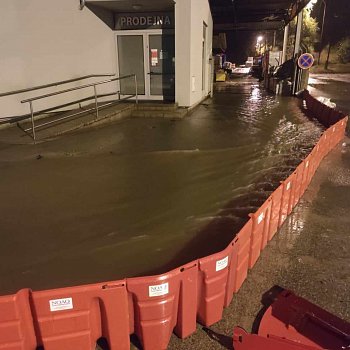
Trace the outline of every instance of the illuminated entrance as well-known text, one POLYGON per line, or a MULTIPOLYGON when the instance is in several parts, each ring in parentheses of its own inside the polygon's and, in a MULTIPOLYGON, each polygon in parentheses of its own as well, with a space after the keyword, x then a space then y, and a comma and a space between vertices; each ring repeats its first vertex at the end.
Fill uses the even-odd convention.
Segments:
MULTIPOLYGON (((116 25, 117 67, 119 76, 133 74, 137 74, 138 86, 138 91, 140 99, 153 100, 165 100, 174 101, 175 97, 175 38, 173 26, 173 16, 170 14, 121 14, 116 16, 115 21, 116 25)), ((122 95, 128 95, 133 94, 134 89, 132 81, 125 80, 121 82, 120 90, 122 95)))

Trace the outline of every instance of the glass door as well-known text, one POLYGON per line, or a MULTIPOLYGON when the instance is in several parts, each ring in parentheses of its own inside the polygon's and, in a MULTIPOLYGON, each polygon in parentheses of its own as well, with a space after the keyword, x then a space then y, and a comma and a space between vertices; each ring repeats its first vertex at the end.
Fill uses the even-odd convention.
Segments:
MULTIPOLYGON (((173 33, 165 33, 161 30, 154 30, 150 31, 141 30, 137 31, 121 31, 117 32, 117 38, 118 76, 136 74, 137 78, 139 95, 140 99, 157 100, 164 100, 175 101, 175 37, 173 33)), ((127 95, 131 95, 135 93, 134 81, 131 79, 120 80, 120 91, 122 96, 127 95)))
POLYGON ((162 96, 164 100, 168 100, 173 101, 175 98, 175 39, 173 34, 161 34, 148 34, 149 69, 148 76, 149 74, 150 96, 162 96))
MULTIPOLYGON (((138 88, 138 92, 141 96, 146 94, 145 78, 144 59, 145 54, 144 49, 144 35, 117 35, 117 47, 119 67, 119 76, 123 76, 132 74, 136 74, 137 78, 138 88)), ((135 85, 133 79, 121 79, 120 82, 120 93, 123 95, 131 95, 135 94, 135 85)))

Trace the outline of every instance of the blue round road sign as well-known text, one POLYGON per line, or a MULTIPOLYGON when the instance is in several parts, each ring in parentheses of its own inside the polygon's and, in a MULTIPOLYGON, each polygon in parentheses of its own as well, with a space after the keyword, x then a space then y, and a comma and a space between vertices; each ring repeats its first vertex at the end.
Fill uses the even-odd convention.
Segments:
POLYGON ((301 55, 298 60, 298 66, 302 69, 306 69, 304 70, 311 68, 314 62, 314 58, 312 54, 309 53, 305 53, 301 55))

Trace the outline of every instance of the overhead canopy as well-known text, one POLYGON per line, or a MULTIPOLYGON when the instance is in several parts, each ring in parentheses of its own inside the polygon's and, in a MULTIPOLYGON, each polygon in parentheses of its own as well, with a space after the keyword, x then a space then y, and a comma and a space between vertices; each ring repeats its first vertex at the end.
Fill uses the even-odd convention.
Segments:
POLYGON ((123 13, 138 12, 151 12, 166 11, 170 9, 174 6, 174 0, 139 0, 135 1, 127 0, 86 0, 85 2, 87 6, 93 5, 115 12, 123 13))
POLYGON ((221 31, 237 30, 248 31, 271 31, 276 30, 282 27, 295 17, 311 0, 209 0, 214 22, 214 31, 218 32, 221 31))
MULTIPOLYGON (((298 14, 311 0, 209 0, 214 23, 214 31, 218 32, 234 30, 257 31, 266 31, 275 30, 281 28, 298 14)), ((120 13, 130 13, 135 12, 139 13, 171 11, 174 7, 175 0, 80 0, 83 5, 85 5, 113 29, 115 28, 114 15, 120 13)))
POLYGON ((111 28, 115 30, 115 15, 122 13, 140 13, 163 12, 172 11, 174 7, 174 0, 116 0, 80 0, 82 5, 85 5, 93 12, 111 28))

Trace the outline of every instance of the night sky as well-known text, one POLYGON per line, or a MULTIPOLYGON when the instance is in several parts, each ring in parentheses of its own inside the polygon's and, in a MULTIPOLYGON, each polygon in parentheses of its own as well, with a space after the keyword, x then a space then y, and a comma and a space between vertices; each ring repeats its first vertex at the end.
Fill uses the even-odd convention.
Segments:
POLYGON ((255 41, 256 42, 257 33, 253 32, 234 31, 226 32, 227 38, 227 60, 233 63, 240 64, 244 64, 248 56, 250 56, 250 52, 253 47, 255 41))
MULTIPOLYGON (((326 19, 325 18, 324 46, 330 41, 334 44, 344 37, 350 36, 350 0, 326 0, 327 4, 326 19)), ((264 35, 264 33, 245 31, 231 31, 226 33, 227 37, 227 46, 228 44, 227 52, 228 60, 235 63, 244 64, 247 57, 250 55, 257 37, 260 34, 264 35)), ((322 0, 318 0, 317 4, 315 4, 312 14, 313 17, 317 18, 320 27, 322 22, 323 10, 322 0)), ((272 42, 273 33, 269 32, 269 41, 272 42)))
MULTIPOLYGON (((327 5, 325 22, 324 27, 324 34, 325 42, 335 43, 346 36, 350 36, 350 0, 326 0, 327 5)), ((312 13, 313 17, 317 18, 320 28, 322 24, 323 11, 324 7, 322 1, 318 0, 317 4, 316 4, 312 13)))

